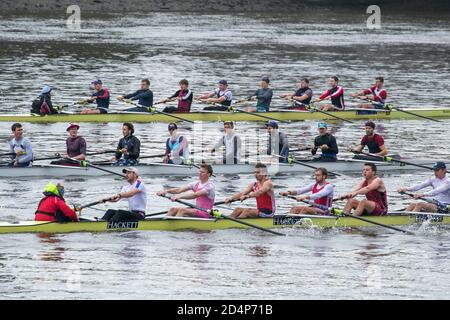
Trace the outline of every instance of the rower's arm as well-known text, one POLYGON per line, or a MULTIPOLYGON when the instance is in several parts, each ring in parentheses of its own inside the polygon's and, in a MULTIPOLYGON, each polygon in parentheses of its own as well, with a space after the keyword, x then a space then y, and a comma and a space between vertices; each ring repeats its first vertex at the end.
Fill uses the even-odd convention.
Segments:
POLYGON ((295 192, 296 195, 300 195, 308 192, 311 192, 313 188, 314 184, 310 184, 310 185, 300 188, 297 190, 295 192))
POLYGON ((231 197, 232 200, 236 200, 240 199, 243 195, 246 195, 250 193, 251 192, 252 192, 253 187, 253 183, 252 183, 248 185, 246 189, 241 192, 236 194, 231 197))
POLYGON ((405 190, 413 192, 423 189, 427 187, 432 186, 432 181, 433 180, 429 179, 428 180, 416 185, 412 186, 413 187, 409 187, 405 190))
POLYGON ((180 199, 186 199, 188 200, 195 199, 202 196, 208 195, 208 190, 204 189, 203 189, 196 192, 190 192, 182 195, 177 198, 180 199))
POLYGON ((31 144, 27 139, 24 143, 25 154, 23 158, 21 159, 20 159, 19 163, 25 163, 31 161, 33 158, 33 153, 31 144))
POLYGON ((377 153, 377 155, 382 156, 386 156, 388 153, 388 151, 385 145, 381 145, 383 146, 379 146, 379 147, 381 151, 382 152, 377 153))
POLYGON ((118 194, 120 197, 121 198, 128 198, 132 197, 140 192, 141 192, 141 190, 137 188, 133 188, 129 191, 125 192, 121 192, 118 194))
POLYGON ((380 178, 376 178, 367 186, 356 191, 355 190, 355 194, 364 195, 372 191, 379 189, 382 185, 382 181, 380 178))
POLYGON ((303 96, 294 96, 292 97, 293 99, 294 100, 302 102, 303 101, 309 98, 310 97, 306 94, 301 95, 303 96))
POLYGON ((314 194, 312 194, 308 197, 312 200, 321 199, 319 198, 327 197, 333 194, 334 192, 333 186, 330 184, 328 184, 318 192, 314 194))
POLYGON ((365 146, 361 144, 359 144, 359 145, 353 148, 352 147, 353 151, 361 152, 364 148, 365 146))
POLYGON ((215 94, 215 92, 210 92, 212 93, 208 93, 203 95, 198 98, 200 99, 207 99, 213 97, 215 94))
POLYGON ((273 187, 273 185, 271 181, 266 181, 258 191, 248 193, 248 196, 251 197, 257 197, 261 195, 270 191, 273 187))
POLYGON ((441 194, 441 193, 445 193, 449 192, 450 188, 450 183, 447 183, 437 188, 430 191, 424 193, 423 195, 427 197, 435 196, 441 194))

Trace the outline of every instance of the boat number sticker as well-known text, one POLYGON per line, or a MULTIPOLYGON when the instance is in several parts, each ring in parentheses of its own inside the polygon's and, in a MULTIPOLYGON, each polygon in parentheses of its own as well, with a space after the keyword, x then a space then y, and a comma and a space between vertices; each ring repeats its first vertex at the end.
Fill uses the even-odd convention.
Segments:
POLYGON ((418 222, 430 221, 431 222, 442 222, 443 220, 443 216, 434 216, 420 215, 416 215, 415 217, 415 221, 418 222))
POLYGON ((115 222, 108 222, 107 224, 107 228, 108 230, 113 229, 137 229, 138 227, 138 222, 136 221, 132 221, 122 222, 119 221, 115 222))
POLYGON ((284 216, 286 217, 274 217, 273 220, 273 225, 295 225, 301 223, 302 217, 288 217, 284 216))

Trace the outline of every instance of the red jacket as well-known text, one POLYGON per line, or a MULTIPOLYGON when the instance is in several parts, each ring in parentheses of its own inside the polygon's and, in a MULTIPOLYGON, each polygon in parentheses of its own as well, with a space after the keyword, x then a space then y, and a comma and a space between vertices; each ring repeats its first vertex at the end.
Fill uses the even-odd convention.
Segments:
POLYGON ((54 195, 44 197, 39 204, 38 208, 36 212, 35 219, 37 221, 57 221, 56 216, 57 213, 62 214, 68 218, 73 221, 79 221, 75 211, 70 208, 65 202, 62 198, 54 195))

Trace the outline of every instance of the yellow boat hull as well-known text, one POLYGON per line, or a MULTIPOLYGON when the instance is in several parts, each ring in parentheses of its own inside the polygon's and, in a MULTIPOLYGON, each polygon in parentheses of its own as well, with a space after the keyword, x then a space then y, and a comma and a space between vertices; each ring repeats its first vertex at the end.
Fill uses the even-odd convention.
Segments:
MULTIPOLYGON (((178 120, 170 116, 161 114, 141 113, 111 113, 107 114, 65 114, 41 116, 31 115, 0 115, 0 122, 21 122, 44 123, 67 122, 95 122, 99 123, 118 122, 173 122, 178 120)), ((267 119, 255 115, 237 112, 192 112, 185 114, 175 114, 177 117, 181 117, 191 121, 201 121, 210 122, 230 120, 235 121, 266 121, 267 119)), ((421 118, 402 112, 394 111, 388 113, 384 112, 380 112, 373 114, 362 114, 358 111, 345 110, 331 113, 348 120, 365 120, 369 119, 388 120, 410 119, 416 120, 421 118)), ((260 115, 274 119, 286 121, 325 120, 337 120, 331 116, 318 112, 296 111, 282 111, 280 112, 274 112, 260 113, 260 115)), ((422 116, 440 119, 450 119, 450 109, 441 109, 408 109, 422 116)))
MULTIPOLYGON (((132 231, 132 230, 147 231, 158 231, 203 230, 205 231, 235 228, 249 228, 248 226, 240 224, 230 220, 219 219, 177 218, 155 218, 137 222, 119 222, 89 221, 65 223, 46 222, 28 221, 16 223, 0 223, 0 233, 58 233, 91 232, 132 231)), ((349 217, 302 217, 281 216, 274 218, 257 218, 245 219, 246 222, 265 228, 274 228, 295 227, 308 228, 312 227, 325 228, 332 228, 369 227, 374 225, 369 223, 349 217)), ((395 215, 391 216, 382 216, 364 217, 370 220, 392 226, 411 225, 423 222, 427 217, 422 216, 402 215, 395 215)), ((450 217, 434 216, 428 219, 427 223, 438 224, 450 224, 450 217)))

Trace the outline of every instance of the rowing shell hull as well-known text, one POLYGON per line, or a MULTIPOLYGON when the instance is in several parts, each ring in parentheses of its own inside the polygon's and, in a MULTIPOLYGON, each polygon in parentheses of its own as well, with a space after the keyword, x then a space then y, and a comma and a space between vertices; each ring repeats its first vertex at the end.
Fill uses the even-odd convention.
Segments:
MULTIPOLYGON (((62 233, 85 232, 138 231, 170 231, 193 230, 215 230, 235 228, 248 228, 250 227, 228 220, 224 220, 189 218, 157 218, 136 222, 114 222, 92 221, 66 223, 27 221, 16 223, 0 223, 0 233, 62 233)), ((322 228, 332 228, 369 227, 374 225, 369 223, 349 217, 303 217, 282 216, 274 218, 255 218, 245 219, 246 222, 265 228, 275 228, 292 227, 309 228, 313 227, 322 228)), ((384 216, 364 217, 372 221, 392 226, 408 225, 412 225, 423 222, 423 216, 398 215, 396 216, 384 216)), ((450 224, 450 217, 433 217, 429 223, 434 224, 450 224)))
MULTIPOLYGON (((55 178, 72 177, 94 177, 112 174, 92 167, 86 167, 88 168, 53 165, 35 165, 31 167, 20 168, 0 167, 0 177, 51 177, 55 178)), ((136 166, 142 176, 194 176, 198 174, 198 168, 187 165, 173 165, 157 163, 151 163, 136 166)), ((324 167, 333 172, 358 172, 362 170, 363 166, 366 161, 358 160, 341 160, 333 163, 327 162, 306 162, 310 165, 317 167, 324 167)), ((234 164, 232 165, 213 165, 214 174, 219 175, 252 174, 254 171, 254 164, 234 164)), ((268 166, 268 171, 270 175, 295 173, 302 174, 311 174, 313 169, 297 164, 273 164, 268 166)), ((400 166, 396 164, 381 162, 374 162, 377 166, 380 172, 402 173, 412 170, 416 171, 421 170, 428 170, 413 166, 400 166)), ((124 167, 107 165, 99 167, 121 174, 124 167)), ((422 160, 415 163, 431 167, 434 162, 422 160)))
MULTIPOLYGON (((111 113, 107 114, 66 114, 41 116, 25 115, 0 115, 0 121, 7 122, 31 122, 35 123, 76 122, 95 122, 99 123, 116 122, 169 122, 178 121, 173 117, 161 114, 139 113, 111 113)), ((249 114, 237 112, 192 112, 185 114, 175 114, 176 116, 184 118, 191 121, 201 121, 210 122, 230 120, 233 121, 266 121, 268 119, 249 114)), ((363 114, 359 111, 346 110, 348 111, 329 112, 341 118, 352 120, 362 120, 373 119, 384 120, 407 119, 419 120, 418 117, 402 112, 397 111, 385 112, 378 112, 371 114, 363 114)), ((332 120, 336 118, 319 112, 297 111, 276 111, 274 112, 261 113, 261 115, 278 120, 289 121, 322 120, 332 120)), ((409 110, 422 116, 440 119, 445 119, 450 118, 450 109, 439 109, 410 109, 409 110)))

